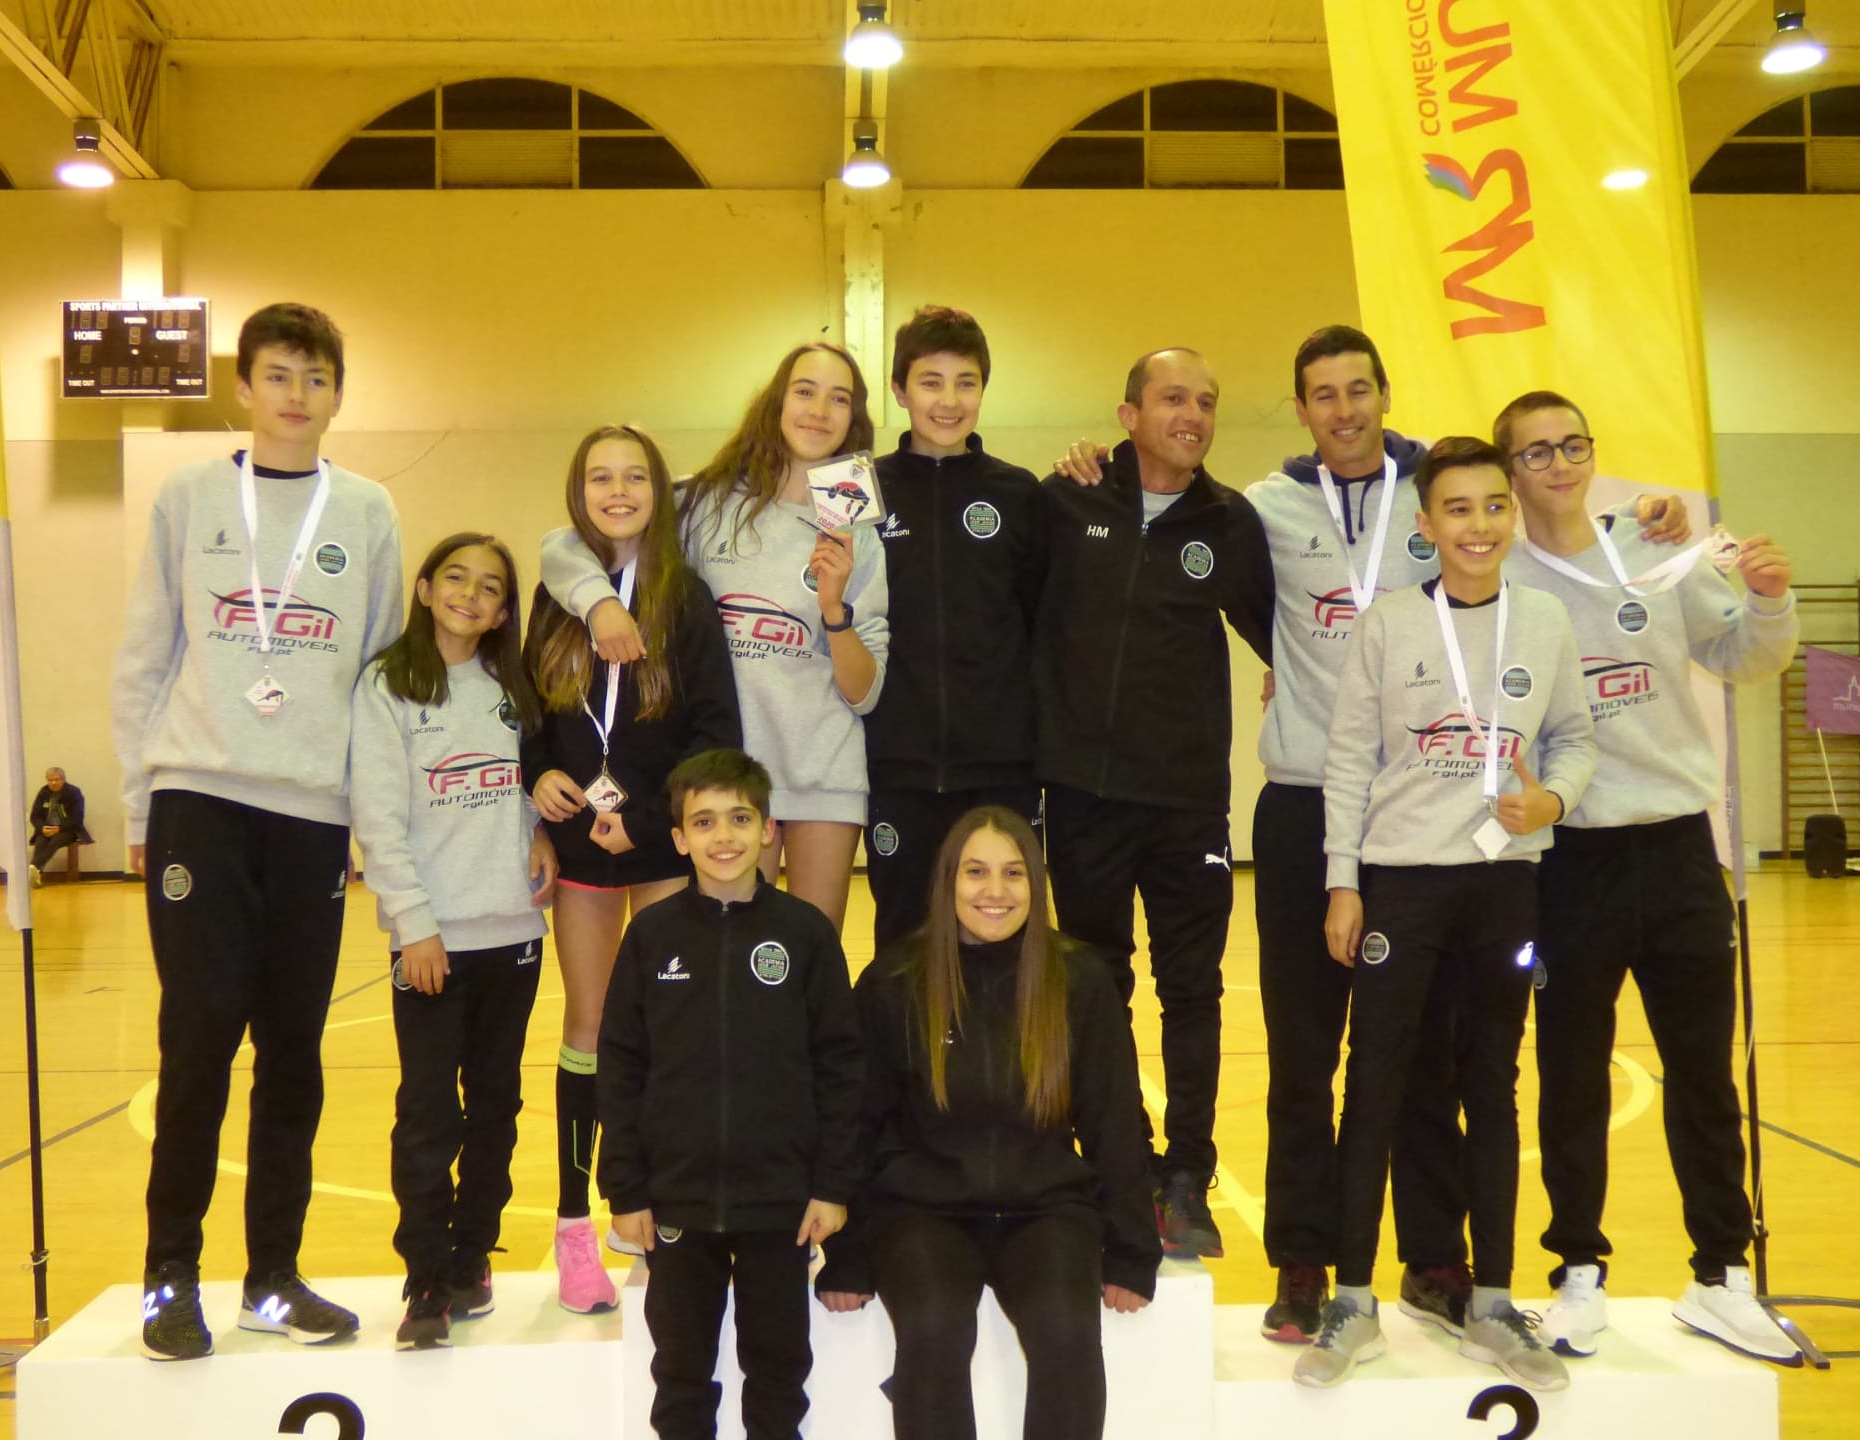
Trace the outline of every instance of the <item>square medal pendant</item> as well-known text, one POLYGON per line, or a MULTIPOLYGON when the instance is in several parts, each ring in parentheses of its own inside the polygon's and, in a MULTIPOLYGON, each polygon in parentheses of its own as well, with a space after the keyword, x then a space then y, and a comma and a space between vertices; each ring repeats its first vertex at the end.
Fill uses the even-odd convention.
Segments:
POLYGON ((620 809, 627 797, 626 792, 604 771, 584 789, 584 794, 587 802, 591 808, 600 813, 611 813, 620 809))
POLYGON ((262 717, 268 718, 276 714, 288 700, 288 694, 268 672, 246 692, 244 697, 262 717))

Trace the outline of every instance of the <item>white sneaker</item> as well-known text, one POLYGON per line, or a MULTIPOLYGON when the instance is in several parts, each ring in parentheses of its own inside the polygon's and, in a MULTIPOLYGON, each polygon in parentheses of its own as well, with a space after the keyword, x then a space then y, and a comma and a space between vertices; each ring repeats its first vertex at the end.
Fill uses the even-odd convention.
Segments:
POLYGON ((1558 1354, 1582 1357, 1592 1356, 1597 1349, 1596 1335, 1607 1327, 1606 1295, 1598 1264, 1565 1266, 1563 1281, 1537 1327, 1539 1339, 1558 1354))
POLYGON ((1386 1344, 1375 1310, 1364 1315, 1352 1300, 1339 1297, 1326 1302, 1322 1308, 1319 1334, 1309 1349, 1300 1354, 1294 1366, 1293 1378, 1298 1384, 1311 1388, 1329 1388, 1345 1381, 1358 1364, 1385 1354, 1386 1344))
POLYGON ((1755 1297, 1749 1267, 1727 1267, 1723 1284, 1691 1283, 1674 1307, 1673 1315, 1692 1329, 1746 1355, 1792 1367, 1804 1364, 1802 1352, 1755 1297))

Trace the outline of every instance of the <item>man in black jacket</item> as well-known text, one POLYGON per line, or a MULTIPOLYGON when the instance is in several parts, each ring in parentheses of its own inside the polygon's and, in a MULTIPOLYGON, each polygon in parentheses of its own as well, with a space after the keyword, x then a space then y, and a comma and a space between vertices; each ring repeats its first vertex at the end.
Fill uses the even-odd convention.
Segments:
POLYGON ((81 789, 68 783, 62 768, 52 767, 46 772, 45 783, 33 801, 30 812, 33 846, 30 865, 32 884, 42 884, 42 871, 60 848, 93 843, 84 826, 85 801, 81 789))
POLYGON ((666 782, 675 816, 674 843, 693 860, 696 884, 640 912, 626 930, 607 997, 596 1068, 603 1140, 596 1176, 622 1236, 644 1249, 652 1272, 645 1313, 654 1346, 652 1425, 662 1440, 714 1438, 719 1393, 712 1381, 725 1302, 734 1284, 744 1423, 750 1439, 796 1435, 807 1408, 809 1247, 841 1228, 858 1175, 857 1126, 863 1079, 863 1050, 844 957, 834 926, 818 909, 760 881, 756 862, 773 837, 767 771, 739 751, 712 750, 681 763, 666 782))
POLYGON ((877 466, 888 514, 878 532, 884 547, 890 598, 891 647, 884 693, 864 722, 870 787, 865 838, 868 880, 875 903, 875 951, 915 929, 925 918, 932 862, 953 821, 976 806, 1001 803, 1034 822, 1038 814, 1030 660, 1031 634, 1044 567, 1039 490, 1034 474, 987 454, 975 429, 991 366, 985 333, 971 315, 948 307, 922 307, 895 334, 892 395, 910 416, 911 430, 877 466))
POLYGON ((1172 1254, 1221 1255, 1221 1238, 1205 1200, 1217 1159, 1212 1136, 1219 1065, 1221 966, 1233 896, 1228 823, 1232 718, 1225 620, 1269 664, 1273 587, 1270 553, 1258 516, 1244 497, 1211 479, 1201 464, 1214 437, 1219 385, 1205 359, 1193 350, 1169 349, 1146 354, 1131 368, 1118 418, 1131 438, 1116 448, 1105 484, 1087 488, 1055 475, 1044 482, 1049 563, 1036 625, 1034 666, 1039 776, 1045 782, 1049 862, 1061 929, 1109 955, 1126 1006, 1134 987, 1134 895, 1142 893, 1148 925, 1151 969, 1162 1010, 1166 1149, 1158 1164, 1165 1248, 1172 1254))

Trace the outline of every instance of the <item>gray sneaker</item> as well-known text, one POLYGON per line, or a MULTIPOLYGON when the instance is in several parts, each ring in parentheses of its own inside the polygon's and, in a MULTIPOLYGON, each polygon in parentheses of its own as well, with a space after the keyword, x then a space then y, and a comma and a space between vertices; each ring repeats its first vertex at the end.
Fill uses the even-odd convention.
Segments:
POLYGON ((1298 1356, 1292 1377, 1298 1384, 1312 1388, 1330 1388, 1347 1379, 1358 1363, 1371 1360, 1383 1354, 1386 1347, 1377 1312, 1362 1313, 1352 1299, 1334 1298, 1323 1304, 1319 1333, 1309 1349, 1298 1356))
POLYGON ((1562 1361, 1535 1337, 1528 1317, 1508 1301, 1501 1301, 1489 1315, 1481 1319, 1468 1319, 1459 1349, 1462 1356, 1496 1366, 1509 1378, 1530 1389, 1553 1392, 1567 1388, 1570 1379, 1562 1361))

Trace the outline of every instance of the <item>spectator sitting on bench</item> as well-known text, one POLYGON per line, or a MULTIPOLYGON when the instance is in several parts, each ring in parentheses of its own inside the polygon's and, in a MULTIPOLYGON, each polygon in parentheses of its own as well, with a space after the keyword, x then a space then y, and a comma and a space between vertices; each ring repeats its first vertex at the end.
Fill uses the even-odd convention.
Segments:
POLYGON ((68 783, 61 767, 51 767, 46 773, 46 782, 37 795, 29 812, 33 844, 30 868, 32 885, 42 885, 42 870, 58 850, 67 846, 72 846, 70 869, 74 877, 78 869, 76 847, 94 842, 84 827, 84 798, 80 788, 68 783))

